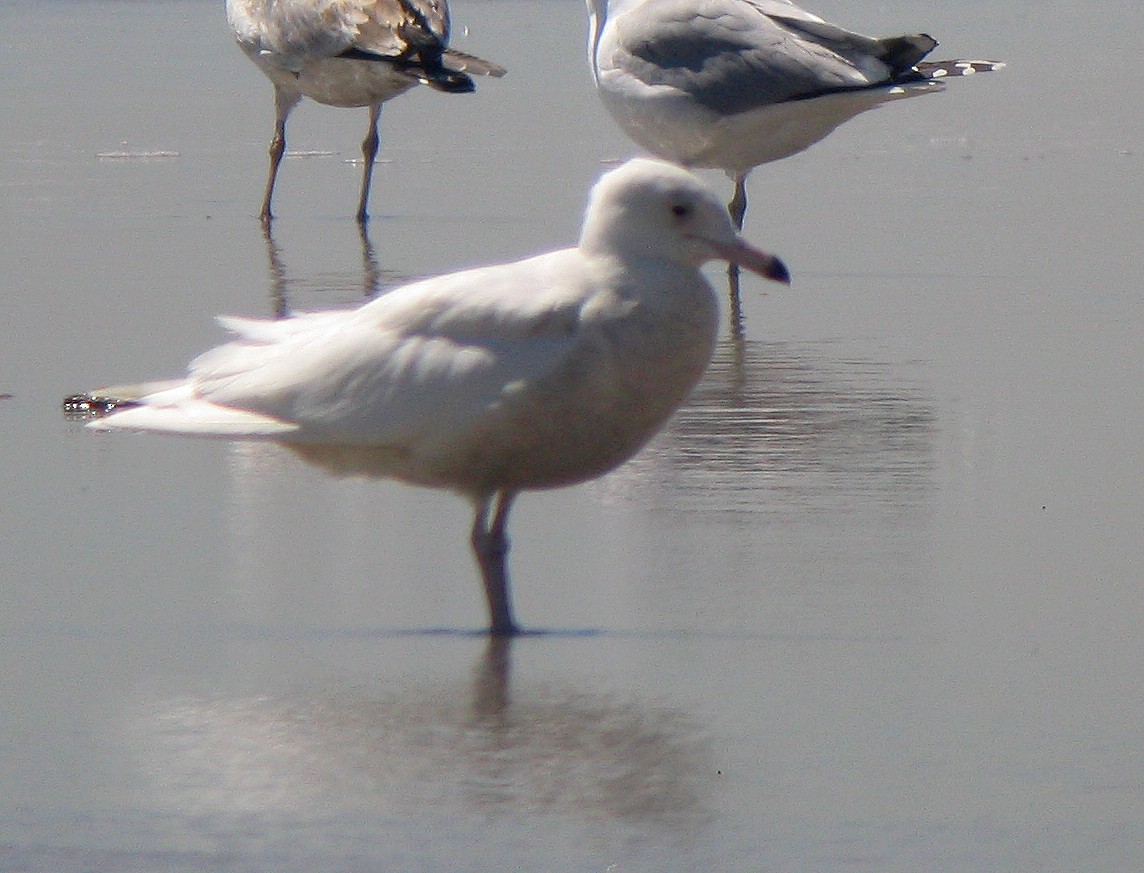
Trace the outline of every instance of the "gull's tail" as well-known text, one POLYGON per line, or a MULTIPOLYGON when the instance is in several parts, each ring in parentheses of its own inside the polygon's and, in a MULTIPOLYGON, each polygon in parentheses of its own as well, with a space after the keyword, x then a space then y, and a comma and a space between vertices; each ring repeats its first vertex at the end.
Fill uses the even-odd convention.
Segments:
POLYGON ((190 383, 186 379, 107 388, 67 397, 63 403, 65 418, 87 422, 86 426, 99 431, 132 430, 205 437, 269 439, 286 436, 297 430, 297 426, 266 415, 218 405, 196 396, 190 383))
POLYGON ((445 50, 442 57, 443 66, 450 71, 489 76, 499 78, 505 75, 506 69, 496 64, 470 54, 449 48, 445 50))
POLYGON ((921 78, 931 80, 966 76, 982 72, 989 72, 999 70, 1007 65, 1003 62, 980 60, 972 60, 957 59, 938 61, 923 61, 916 64, 914 69, 921 78))
POLYGON ((472 55, 446 48, 440 57, 404 68, 405 72, 412 72, 422 84, 447 93, 468 93, 475 90, 475 86, 469 74, 500 78, 507 71, 502 67, 472 55))
POLYGON ((70 420, 80 420, 101 419, 115 412, 139 406, 142 398, 163 391, 171 390, 184 384, 185 380, 170 380, 128 385, 107 387, 65 397, 62 403, 64 415, 70 420))

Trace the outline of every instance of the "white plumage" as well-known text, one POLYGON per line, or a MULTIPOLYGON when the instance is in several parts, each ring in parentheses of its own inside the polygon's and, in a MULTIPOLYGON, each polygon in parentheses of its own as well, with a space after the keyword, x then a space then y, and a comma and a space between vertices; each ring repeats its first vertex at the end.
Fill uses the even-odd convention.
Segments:
POLYGON ((333 472, 388 477, 469 494, 478 506, 472 539, 485 583, 493 633, 516 633, 507 594, 505 521, 517 491, 573 484, 609 471, 639 450, 686 398, 710 361, 717 332, 717 300, 698 268, 713 257, 728 260, 775 280, 789 281, 782 261, 748 246, 737 236, 719 199, 688 171, 660 161, 635 160, 603 176, 592 191, 578 246, 511 263, 458 272, 395 289, 355 310, 304 314, 278 321, 223 319, 238 338, 195 359, 185 380, 93 392, 90 397, 129 402, 91 427, 280 441, 333 472))

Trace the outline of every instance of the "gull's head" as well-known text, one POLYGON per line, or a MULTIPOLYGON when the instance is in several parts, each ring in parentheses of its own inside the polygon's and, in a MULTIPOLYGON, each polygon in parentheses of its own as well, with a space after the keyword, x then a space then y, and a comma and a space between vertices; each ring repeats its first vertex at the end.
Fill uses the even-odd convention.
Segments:
POLYGON ((611 254, 630 259, 658 259, 687 265, 696 268, 713 259, 724 260, 775 281, 790 283, 789 273, 781 260, 748 244, 736 233, 724 204, 697 176, 682 167, 660 160, 634 159, 603 175, 591 192, 579 246, 587 253, 611 254))

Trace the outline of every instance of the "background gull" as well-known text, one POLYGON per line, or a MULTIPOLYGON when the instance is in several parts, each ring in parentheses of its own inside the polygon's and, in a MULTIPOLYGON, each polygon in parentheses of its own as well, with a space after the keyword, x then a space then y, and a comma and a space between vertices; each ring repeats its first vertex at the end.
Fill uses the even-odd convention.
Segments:
POLYGON ((785 0, 589 0, 589 54, 593 77, 605 107, 630 137, 653 154, 689 166, 723 169, 735 182, 735 193, 729 207, 735 226, 741 229, 746 207, 745 178, 753 167, 793 155, 823 138, 848 119, 888 101, 939 90, 942 78, 995 69, 1004 65, 988 61, 921 61, 938 43, 926 34, 871 38, 839 28, 785 0))
POLYGON ((744 243, 734 231, 724 206, 692 173, 668 163, 637 159, 605 175, 592 191, 578 246, 507 264, 451 274, 398 288, 354 310, 311 313, 276 321, 224 319, 238 338, 195 359, 185 380, 109 389, 65 401, 66 409, 112 408, 94 427, 283 442, 308 460, 338 474, 393 478, 468 494, 476 508, 471 542, 481 571, 494 635, 516 634, 505 571, 507 514, 518 491, 571 485, 602 474, 628 459, 654 435, 690 393, 711 360, 717 333, 717 299, 698 267, 718 257, 782 282, 790 281, 783 262, 744 243))
POLYGON ((290 112, 304 96, 323 104, 340 107, 369 107, 369 127, 362 145, 364 164, 357 220, 365 223, 373 167, 379 145, 378 126, 382 103, 420 84, 449 93, 468 93, 475 89, 469 73, 501 77, 506 71, 497 65, 448 48, 450 23, 446 0, 227 0, 227 18, 239 46, 275 85, 276 128, 269 148, 270 166, 260 216, 264 223, 272 218, 271 203, 278 168, 286 148, 285 125, 290 112))

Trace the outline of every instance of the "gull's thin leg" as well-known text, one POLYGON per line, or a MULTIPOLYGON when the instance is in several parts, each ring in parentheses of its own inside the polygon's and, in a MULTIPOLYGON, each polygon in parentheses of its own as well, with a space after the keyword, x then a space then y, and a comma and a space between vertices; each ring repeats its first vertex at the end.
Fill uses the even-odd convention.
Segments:
POLYGON ((736 230, 742 231, 747 204, 745 184, 746 174, 736 176, 734 194, 732 199, 728 205, 729 212, 736 230))
MULTIPOLYGON (((733 197, 728 206, 730 216, 737 231, 742 231, 747 203, 746 204, 745 174, 735 176, 735 184, 733 197)), ((732 318, 733 322, 740 317, 738 312, 739 300, 739 287, 740 269, 737 264, 731 263, 728 267, 728 277, 733 309, 732 318)))
POLYGON ((369 128, 366 136, 362 143, 362 153, 364 164, 361 190, 356 221, 364 224, 368 219, 368 213, 367 208, 371 185, 374 164, 380 143, 378 128, 381 110, 381 103, 370 106, 369 128))
POLYGON ((472 546, 482 575, 490 617, 490 633, 497 636, 511 636, 520 632, 513 617, 509 591, 506 561, 509 546, 506 535, 507 516, 516 493, 512 491, 500 491, 499 496, 492 493, 479 497, 471 538, 472 546), (489 513, 494 496, 498 496, 496 511, 490 524, 489 513))
POLYGON ((273 218, 271 203, 279 166, 286 150, 286 139, 285 132, 287 119, 292 109, 300 101, 300 95, 275 87, 275 108, 276 112, 275 133, 268 150, 270 160, 268 177, 259 219, 265 224, 273 218))

